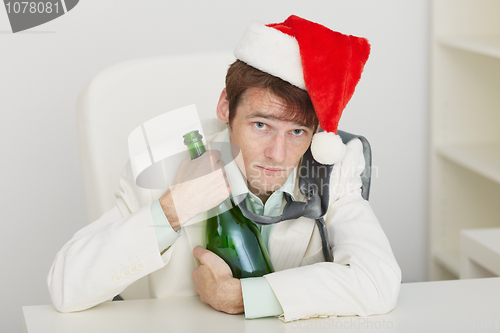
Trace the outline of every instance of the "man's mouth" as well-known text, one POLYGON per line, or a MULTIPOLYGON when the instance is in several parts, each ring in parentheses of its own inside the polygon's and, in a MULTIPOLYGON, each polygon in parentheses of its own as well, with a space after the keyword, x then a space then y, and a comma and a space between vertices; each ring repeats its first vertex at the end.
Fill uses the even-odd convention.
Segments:
POLYGON ((274 175, 284 172, 285 170, 281 169, 283 168, 279 168, 265 167, 259 166, 257 167, 265 173, 263 174, 274 175))

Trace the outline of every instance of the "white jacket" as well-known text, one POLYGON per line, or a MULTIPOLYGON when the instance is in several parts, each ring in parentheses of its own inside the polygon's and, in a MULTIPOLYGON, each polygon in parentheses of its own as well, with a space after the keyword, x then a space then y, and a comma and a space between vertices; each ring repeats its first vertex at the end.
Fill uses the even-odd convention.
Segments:
MULTIPOLYGON (((270 257, 276 272, 265 276, 283 308, 285 321, 322 315, 366 315, 387 313, 395 307, 401 281, 401 271, 395 259, 388 241, 368 202, 361 197, 361 182, 360 175, 365 165, 361 143, 357 138, 347 143, 347 151, 343 161, 334 166, 330 182, 330 206, 325 219, 334 259, 333 263, 324 262, 320 236, 314 220, 303 218, 281 222, 276 225, 269 239, 270 257)), ((111 299, 141 277, 149 275, 150 297, 196 296, 191 275, 199 264, 192 256, 192 250, 197 245, 204 246, 205 222, 183 226, 181 235, 161 257, 152 220, 150 205, 164 193, 159 190, 147 190, 136 186, 129 163, 122 174, 116 196, 116 205, 99 219, 80 230, 63 247, 57 254, 48 276, 48 283, 51 299, 57 310, 64 312, 84 310, 111 299)), ((297 200, 306 201, 296 186, 294 195, 297 200)), ((223 141, 225 131, 213 135, 215 141, 223 141)))

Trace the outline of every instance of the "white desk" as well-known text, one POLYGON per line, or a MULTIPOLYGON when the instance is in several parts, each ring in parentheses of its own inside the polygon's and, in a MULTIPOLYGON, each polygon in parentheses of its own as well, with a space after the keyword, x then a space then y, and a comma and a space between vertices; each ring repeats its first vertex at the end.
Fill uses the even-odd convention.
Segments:
POLYGON ((137 333, 160 332, 218 332, 256 332, 260 333, 273 332, 332 332, 352 331, 361 332, 440 332, 500 332, 500 278, 494 278, 415 283, 403 284, 396 308, 387 315, 360 317, 319 318, 283 324, 278 318, 267 318, 252 320, 245 320, 243 315, 229 315, 215 311, 210 307, 200 302, 197 297, 107 302, 88 310, 76 313, 59 313, 50 305, 22 307, 28 333, 49 332, 53 333, 68 332, 72 333, 129 332, 137 333))

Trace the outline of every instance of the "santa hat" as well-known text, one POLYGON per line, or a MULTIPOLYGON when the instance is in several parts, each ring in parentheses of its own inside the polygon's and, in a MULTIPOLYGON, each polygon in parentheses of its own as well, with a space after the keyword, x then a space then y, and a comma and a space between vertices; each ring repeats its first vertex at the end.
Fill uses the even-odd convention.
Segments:
POLYGON ((312 154, 316 161, 323 164, 333 164, 343 159, 346 149, 341 139, 337 134, 337 128, 342 112, 353 94, 370 52, 370 45, 366 39, 339 33, 331 30, 321 25, 293 15, 282 23, 268 24, 253 23, 247 29, 242 39, 234 51, 236 58, 260 70, 282 79, 308 92, 323 132, 314 135, 311 146, 312 154))

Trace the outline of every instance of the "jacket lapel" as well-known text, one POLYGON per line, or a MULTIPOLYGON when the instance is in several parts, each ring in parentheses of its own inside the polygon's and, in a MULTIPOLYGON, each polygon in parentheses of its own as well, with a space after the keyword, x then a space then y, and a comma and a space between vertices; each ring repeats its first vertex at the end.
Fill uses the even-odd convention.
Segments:
POLYGON ((295 220, 290 220, 281 222, 276 225, 271 234, 269 242, 269 247, 271 260, 276 271, 279 271, 299 266, 303 258, 309 244, 314 227, 316 221, 303 217, 295 220))
MULTIPOLYGON (((279 271, 299 266, 308 247, 316 221, 308 218, 302 217, 294 220, 283 221, 276 224, 270 236, 269 243, 269 249, 271 260, 276 271, 279 271)), ((308 198, 301 194, 297 186, 294 187, 294 197, 299 201, 304 201, 308 198)), ((286 202, 283 198, 282 208, 281 212, 282 214, 286 202)))

